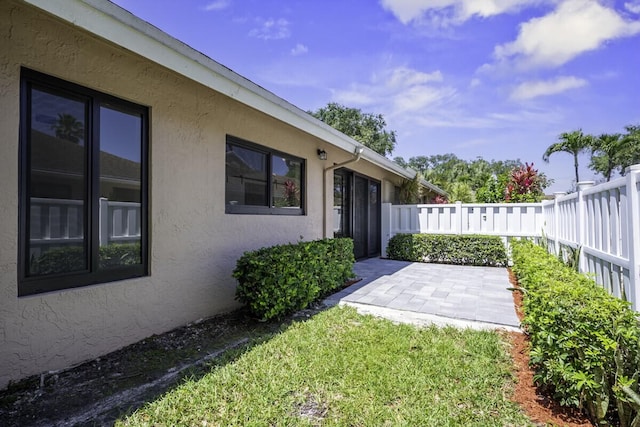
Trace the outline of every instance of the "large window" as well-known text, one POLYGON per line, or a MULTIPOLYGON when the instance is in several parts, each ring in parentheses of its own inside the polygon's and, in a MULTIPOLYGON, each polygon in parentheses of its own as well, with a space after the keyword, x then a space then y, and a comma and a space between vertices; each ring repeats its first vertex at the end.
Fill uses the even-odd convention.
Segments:
POLYGON ((230 213, 263 214, 300 215, 304 213, 303 209, 304 191, 304 160, 228 136, 226 146, 226 159, 225 212, 230 213))
POLYGON ((20 204, 19 295, 26 295, 147 275, 147 140, 148 108, 23 68, 21 81, 20 204))

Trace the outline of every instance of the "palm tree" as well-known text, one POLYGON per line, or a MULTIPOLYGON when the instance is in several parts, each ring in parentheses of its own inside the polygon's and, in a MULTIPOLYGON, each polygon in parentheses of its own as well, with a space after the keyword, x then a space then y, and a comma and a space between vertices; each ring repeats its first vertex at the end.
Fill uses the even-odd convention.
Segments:
POLYGON ((57 138, 64 139, 72 142, 77 143, 84 139, 84 128, 83 123, 70 114, 66 113, 60 113, 56 122, 52 127, 57 138))
POLYGON ((606 181, 610 181, 613 171, 618 167, 622 167, 620 157, 624 150, 627 141, 623 139, 621 134, 602 134, 593 140, 591 150, 592 155, 589 167, 596 172, 601 174, 605 177, 606 181))
POLYGON ((473 191, 468 183, 462 181, 454 182, 449 193, 449 198, 450 202, 454 202, 459 201, 463 203, 475 203, 475 196, 473 191))
POLYGON ((592 146, 593 137, 589 135, 584 135, 581 129, 568 133, 562 133, 559 137, 559 141, 549 146, 543 155, 543 160, 548 163, 550 155, 557 152, 566 152, 574 156, 574 166, 576 183, 579 183, 578 160, 578 155, 592 146))

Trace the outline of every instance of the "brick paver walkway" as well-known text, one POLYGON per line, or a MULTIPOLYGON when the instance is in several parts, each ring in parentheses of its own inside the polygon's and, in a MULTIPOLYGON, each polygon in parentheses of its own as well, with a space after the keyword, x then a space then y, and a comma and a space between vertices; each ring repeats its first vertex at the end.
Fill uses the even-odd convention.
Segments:
POLYGON ((497 327, 517 328, 520 324, 515 312, 511 290, 506 290, 511 286, 506 268, 462 266, 406 262, 373 258, 355 263, 354 270, 357 276, 363 280, 328 298, 327 303, 339 303, 364 306, 369 309, 379 307, 390 313, 394 311, 408 312, 429 317, 444 319, 454 319, 497 327))

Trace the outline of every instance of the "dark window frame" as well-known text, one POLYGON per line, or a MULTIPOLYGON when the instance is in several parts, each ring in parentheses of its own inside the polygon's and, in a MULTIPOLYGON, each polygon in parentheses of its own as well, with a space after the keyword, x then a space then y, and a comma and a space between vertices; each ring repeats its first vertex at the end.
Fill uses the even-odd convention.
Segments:
POLYGON ((149 276, 149 223, 148 219, 149 205, 149 133, 150 117, 149 108, 114 96, 23 67, 21 71, 20 88, 19 163, 19 228, 18 251, 18 297, 75 288, 145 276, 149 276), (29 259, 30 183, 30 161, 31 139, 30 135, 31 115, 31 101, 30 92, 32 88, 60 95, 87 100, 86 122, 85 195, 84 215, 86 235, 87 269, 81 271, 34 276, 28 276, 27 271, 29 259), (98 270, 99 246, 99 228, 98 217, 99 213, 100 159, 100 106, 115 108, 119 111, 139 114, 141 118, 141 165, 140 200, 141 264, 123 266, 106 270, 98 270))
MULTIPOLYGON (((267 192, 266 196, 269 206, 249 205, 233 205, 226 203, 226 187, 225 190, 225 214, 271 215, 277 215, 300 216, 306 215, 305 205, 306 195, 306 160, 302 158, 248 141, 231 135, 226 135, 225 151, 228 144, 263 154, 267 156, 267 192), (273 180, 272 169, 273 165, 272 160, 274 156, 279 156, 289 158, 300 162, 301 167, 300 188, 300 208, 278 207, 271 206, 273 197, 273 180)), ((227 177, 226 163, 225 165, 225 181, 227 177)))

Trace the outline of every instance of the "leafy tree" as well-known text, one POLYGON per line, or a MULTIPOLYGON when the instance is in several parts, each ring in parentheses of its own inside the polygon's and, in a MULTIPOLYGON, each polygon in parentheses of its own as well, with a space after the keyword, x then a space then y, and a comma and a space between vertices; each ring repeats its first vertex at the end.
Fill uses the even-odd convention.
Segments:
POLYGON ((452 202, 473 203, 475 202, 475 196, 469 184, 465 182, 456 182, 451 186, 451 190, 449 192, 449 201, 452 202))
POLYGON ((393 161, 400 166, 404 168, 406 168, 410 167, 403 157, 399 156, 393 158, 393 161))
POLYGON ((506 186, 509 179, 509 173, 503 173, 498 176, 494 175, 490 177, 484 185, 477 190, 476 195, 476 201, 480 203, 501 203, 505 202, 505 196, 506 186))
POLYGON ((415 157, 411 157, 409 160, 408 166, 424 175, 431 168, 433 163, 432 156, 426 157, 428 156, 417 156, 415 157))
POLYGON ((572 155, 574 159, 574 166, 576 183, 579 182, 579 173, 578 169, 579 165, 578 160, 578 155, 591 147, 593 138, 589 135, 585 135, 581 129, 572 132, 560 134, 559 141, 549 146, 543 154, 543 160, 548 163, 550 155, 559 152, 566 152, 572 155))
POLYGON ((624 175, 627 167, 636 164, 640 164, 640 125, 629 125, 625 127, 627 134, 623 136, 623 140, 621 153, 619 155, 619 166, 621 175, 624 175))
POLYGON ((59 113, 56 122, 52 126, 52 128, 55 132, 56 137, 62 139, 77 143, 84 139, 84 128, 83 123, 70 114, 64 113, 59 113))
POLYGON ((413 179, 405 179, 401 182, 400 187, 399 200, 400 198, 400 204, 418 204, 421 196, 421 190, 420 183, 421 177, 418 172, 413 179))
POLYGON ((330 103, 325 107, 319 108, 317 111, 308 113, 343 133, 349 136, 380 154, 384 156, 390 155, 396 146, 396 135, 395 131, 386 130, 386 122, 383 116, 379 114, 364 113, 359 109, 346 107, 336 103, 330 103))
MULTIPOLYGON (((407 161, 401 157, 394 158, 395 162, 404 167, 409 167, 423 174, 426 180, 435 184, 446 191, 451 192, 455 183, 460 182, 468 184, 472 192, 477 192, 490 181, 492 176, 502 176, 508 174, 513 168, 522 166, 521 160, 489 161, 479 157, 471 161, 467 161, 459 158, 453 154, 449 153, 427 156, 420 156, 412 157, 407 161)), ((500 196, 500 201, 504 201, 504 191, 500 196)))
POLYGON ((459 158, 455 154, 447 153, 449 154, 413 157, 409 161, 409 165, 421 171, 427 181, 431 182, 448 192, 453 190, 452 185, 457 182, 464 182, 468 183, 470 181, 469 166, 467 162, 459 158))
MULTIPOLYGON (((616 168, 622 168, 623 159, 620 157, 624 155, 626 142, 621 134, 603 134, 593 139, 591 159, 589 167, 594 171, 601 174, 605 177, 606 181, 610 181, 612 174, 616 168)), ((622 174, 622 170, 619 172, 622 174)))

